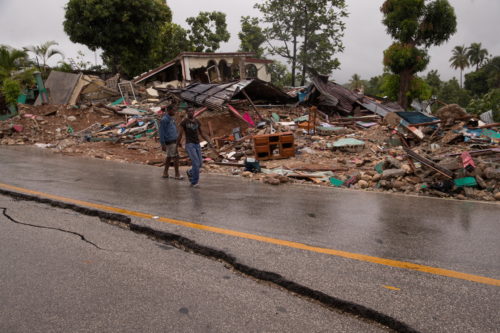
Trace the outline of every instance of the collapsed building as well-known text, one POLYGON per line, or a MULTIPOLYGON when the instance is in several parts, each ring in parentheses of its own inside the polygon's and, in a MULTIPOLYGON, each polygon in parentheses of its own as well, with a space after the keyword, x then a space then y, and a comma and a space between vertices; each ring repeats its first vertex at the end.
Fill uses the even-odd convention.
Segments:
MULTIPOLYGON (((308 86, 283 90, 270 83, 269 60, 253 58, 252 53, 183 53, 174 59, 129 81, 122 80, 117 76, 105 80, 89 75, 52 72, 46 82, 50 105, 34 106, 20 105, 20 114, 8 122, 0 122, 0 144, 32 144, 68 154, 162 166, 165 161, 157 140, 162 106, 170 106, 183 110, 187 107, 196 108, 195 116, 200 120, 203 129, 218 148, 215 152, 204 148, 205 172, 239 175, 274 185, 290 182, 370 190, 409 193, 463 199, 500 200, 500 136, 498 123, 485 122, 455 105, 446 106, 435 114, 404 110, 396 103, 347 88, 321 75, 313 76, 308 86)), ((189 163, 186 154, 181 151, 181 163, 189 163)), ((175 119, 179 122, 185 113, 178 112, 175 119)))
POLYGON ((253 79, 259 79, 263 81, 270 82, 271 78, 267 65, 273 63, 273 61, 264 59, 255 58, 253 53, 242 52, 230 53, 214 53, 192 52, 185 52, 180 54, 174 59, 158 67, 140 75, 131 81, 135 84, 146 84, 156 81, 155 87, 167 87, 178 88, 185 87, 191 83, 195 82, 206 83, 222 83, 236 80, 253 79))

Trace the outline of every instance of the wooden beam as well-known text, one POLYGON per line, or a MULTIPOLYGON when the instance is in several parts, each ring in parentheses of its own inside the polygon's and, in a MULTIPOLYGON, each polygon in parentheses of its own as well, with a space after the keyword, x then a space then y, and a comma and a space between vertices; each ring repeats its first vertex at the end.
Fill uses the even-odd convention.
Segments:
POLYGON ((243 94, 249 102, 256 113, 261 121, 265 120, 264 119, 261 115, 257 109, 255 105, 251 99, 246 92, 244 88, 242 91, 243 94))

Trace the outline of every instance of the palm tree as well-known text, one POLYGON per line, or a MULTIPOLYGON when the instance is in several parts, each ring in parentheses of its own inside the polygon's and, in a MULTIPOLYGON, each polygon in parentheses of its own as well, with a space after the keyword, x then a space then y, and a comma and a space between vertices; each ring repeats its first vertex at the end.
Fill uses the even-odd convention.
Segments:
POLYGON ((38 66, 41 72, 45 72, 47 67, 47 63, 48 59, 55 55, 60 55, 64 60, 64 54, 60 51, 56 49, 52 49, 52 46, 58 45, 58 43, 54 41, 48 41, 38 46, 28 46, 23 49, 33 53, 38 64, 38 66), (39 63, 41 59, 42 64, 39 63))
POLYGON ((460 69, 460 85, 461 89, 463 86, 462 82, 463 74, 463 70, 468 67, 469 67, 468 49, 467 49, 464 44, 463 46, 455 46, 455 47, 452 51, 453 56, 451 57, 449 61, 451 62, 451 67, 455 69, 460 69))
POLYGON ((358 74, 353 74, 349 82, 349 87, 351 90, 360 89, 363 87, 363 82, 358 74))
POLYGON ((4 45, 0 45, 0 81, 8 77, 10 77, 12 72, 28 64, 28 60, 26 52, 22 50, 14 49, 10 47, 4 45))
POLYGON ((485 49, 480 48, 482 47, 481 43, 472 43, 467 52, 467 56, 470 64, 476 66, 476 72, 482 64, 486 61, 489 54, 489 52, 485 49))

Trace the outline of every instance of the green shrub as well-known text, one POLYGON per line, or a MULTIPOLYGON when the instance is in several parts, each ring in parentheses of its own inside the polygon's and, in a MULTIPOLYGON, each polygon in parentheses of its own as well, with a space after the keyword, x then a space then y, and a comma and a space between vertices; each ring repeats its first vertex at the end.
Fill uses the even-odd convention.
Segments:
POLYGON ((496 122, 500 122, 500 89, 494 89, 481 97, 471 100, 467 108, 467 112, 477 115, 479 115, 490 110, 494 111, 493 112, 493 117, 496 122))
POLYGON ((8 105, 12 104, 16 104, 19 94, 20 96, 21 90, 21 86, 19 82, 15 80, 9 79, 11 78, 6 78, 3 83, 1 89, 3 94, 5 98, 5 100, 8 105))

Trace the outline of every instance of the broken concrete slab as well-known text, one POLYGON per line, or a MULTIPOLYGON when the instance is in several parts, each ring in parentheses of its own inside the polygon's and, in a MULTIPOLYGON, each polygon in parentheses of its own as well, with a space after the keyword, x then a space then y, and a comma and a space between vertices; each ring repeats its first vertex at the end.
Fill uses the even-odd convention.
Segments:
MULTIPOLYGON (((73 101, 71 101, 72 96, 83 74, 77 74, 55 71, 51 71, 48 78, 45 82, 45 86, 49 93, 49 100, 50 104, 72 104, 76 103, 76 99, 73 101)), ((42 101, 40 97, 36 99, 35 105, 41 105, 42 101)))
POLYGON ((406 173, 406 171, 402 169, 387 169, 383 171, 381 178, 383 180, 387 180, 404 176, 406 173))

